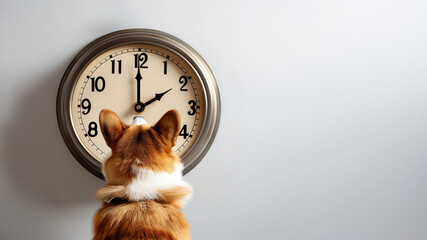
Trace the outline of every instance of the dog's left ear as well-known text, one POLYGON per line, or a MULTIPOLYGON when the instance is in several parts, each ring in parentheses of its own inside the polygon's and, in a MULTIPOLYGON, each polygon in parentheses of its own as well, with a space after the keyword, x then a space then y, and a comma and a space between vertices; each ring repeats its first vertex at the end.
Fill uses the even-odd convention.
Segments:
POLYGON ((179 132, 180 122, 180 118, 179 113, 175 110, 171 110, 164 114, 163 116, 155 125, 153 128, 162 138, 165 143, 171 148, 176 144, 177 139, 179 132))
POLYGON ((108 146, 111 148, 116 142, 122 134, 126 127, 122 120, 120 118, 114 111, 106 109, 103 109, 100 113, 99 117, 100 127, 105 140, 108 146))

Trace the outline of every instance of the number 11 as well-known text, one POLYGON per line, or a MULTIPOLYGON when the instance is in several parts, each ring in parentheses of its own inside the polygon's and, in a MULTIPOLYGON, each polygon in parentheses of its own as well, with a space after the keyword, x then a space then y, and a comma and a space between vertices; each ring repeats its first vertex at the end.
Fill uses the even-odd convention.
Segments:
MULTIPOLYGON (((122 60, 118 60, 117 63, 118 61, 118 74, 121 74, 122 62, 122 60)), ((112 74, 116 73, 115 72, 115 60, 111 60, 112 64, 112 74)))

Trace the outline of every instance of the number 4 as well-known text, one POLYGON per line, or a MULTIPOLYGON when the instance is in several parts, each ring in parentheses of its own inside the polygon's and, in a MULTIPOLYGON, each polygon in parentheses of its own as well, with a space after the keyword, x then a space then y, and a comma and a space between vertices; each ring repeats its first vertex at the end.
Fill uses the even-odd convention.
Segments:
POLYGON ((189 135, 187 131, 187 126, 185 123, 180 131, 179 136, 183 136, 183 137, 185 140, 188 136, 189 135))

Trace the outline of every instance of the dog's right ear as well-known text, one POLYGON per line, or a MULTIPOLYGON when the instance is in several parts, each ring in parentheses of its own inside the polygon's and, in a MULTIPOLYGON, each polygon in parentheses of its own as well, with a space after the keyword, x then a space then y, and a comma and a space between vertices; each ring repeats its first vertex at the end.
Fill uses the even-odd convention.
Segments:
POLYGON ((114 111, 108 109, 104 109, 100 112, 99 119, 100 127, 105 140, 107 144, 111 149, 113 145, 114 145, 125 129, 126 127, 122 120, 120 118, 114 111))
POLYGON ((179 113, 175 110, 171 110, 166 113, 163 116, 156 124, 153 128, 155 131, 159 133, 163 140, 168 146, 171 149, 176 143, 178 137, 180 125, 180 118, 179 113))

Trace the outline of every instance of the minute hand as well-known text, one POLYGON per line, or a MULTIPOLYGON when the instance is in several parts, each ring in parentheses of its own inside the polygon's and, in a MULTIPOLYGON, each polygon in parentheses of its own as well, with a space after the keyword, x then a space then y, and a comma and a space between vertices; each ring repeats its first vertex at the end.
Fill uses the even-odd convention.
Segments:
POLYGON ((162 93, 156 93, 154 98, 151 99, 144 104, 146 106, 156 101, 160 101, 163 96, 164 95, 168 92, 172 90, 172 88, 162 93))
POLYGON ((138 64, 137 69, 137 74, 135 78, 137 82, 137 102, 134 107, 134 110, 139 113, 144 111, 145 106, 144 103, 141 102, 140 97, 141 89, 140 91, 142 77, 140 71, 140 69, 139 58, 137 64, 138 64))

